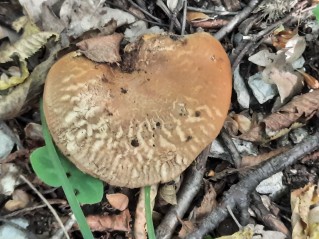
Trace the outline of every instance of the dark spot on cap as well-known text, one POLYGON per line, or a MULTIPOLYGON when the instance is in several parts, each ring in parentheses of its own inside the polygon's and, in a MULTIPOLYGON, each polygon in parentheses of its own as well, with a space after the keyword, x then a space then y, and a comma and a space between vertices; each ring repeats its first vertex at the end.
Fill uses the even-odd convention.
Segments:
POLYGON ((139 145, 139 143, 137 139, 133 139, 131 142, 131 145, 134 147, 138 147, 139 145))
POLYGON ((129 91, 127 89, 123 88, 121 88, 121 93, 125 94, 129 91))
POLYGON ((156 122, 156 127, 160 127, 161 125, 161 123, 160 122, 156 122))
POLYGON ((200 117, 201 113, 200 111, 195 111, 195 117, 200 117))
POLYGON ((187 142, 191 140, 192 138, 192 136, 187 136, 186 141, 187 142))
POLYGON ((153 144, 153 147, 155 147, 155 144, 153 144))

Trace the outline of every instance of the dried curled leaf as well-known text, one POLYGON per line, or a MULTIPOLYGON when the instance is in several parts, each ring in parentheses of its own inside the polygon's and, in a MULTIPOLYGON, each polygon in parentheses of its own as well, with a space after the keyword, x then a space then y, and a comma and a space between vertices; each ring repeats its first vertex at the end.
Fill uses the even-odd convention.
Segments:
POLYGON ((318 89, 319 87, 319 81, 312 76, 301 70, 298 70, 299 74, 300 72, 304 78, 305 81, 308 86, 313 89, 318 89))
POLYGON ((306 94, 294 97, 289 103, 284 106, 261 121, 258 125, 254 127, 246 133, 239 136, 240 139, 256 142, 264 143, 278 138, 287 133, 291 130, 299 127, 303 125, 317 113, 319 108, 319 90, 313 90, 315 91, 306 94))
POLYGON ((123 38, 123 35, 118 33, 113 34, 113 35, 97 37, 84 40, 76 44, 76 46, 80 48, 80 52, 84 54, 85 56, 93 61, 97 62, 101 62, 112 63, 121 61, 121 58, 119 53, 120 43, 123 38))
POLYGON ((306 238, 313 239, 318 238, 319 232, 318 228, 319 224, 319 220, 318 213, 319 212, 318 201, 319 195, 315 185, 308 184, 304 187, 296 190, 291 193, 291 198, 292 218, 291 218, 293 230, 292 237, 298 239, 306 238))
POLYGON ((5 90, 11 87, 19 84, 23 82, 29 76, 29 72, 27 67, 27 63, 25 60, 21 59, 20 62, 20 68, 17 75, 14 74, 6 79, 3 79, 2 75, 1 74, 0 85, 0 90, 5 90))
POLYGON ((126 209, 126 210, 117 215, 91 215, 87 217, 87 222, 90 227, 92 231, 115 231, 113 230, 119 231, 130 232, 130 227, 129 222, 130 224, 131 217, 130 213, 128 209, 126 209))
POLYGON ((51 37, 55 37, 55 41, 57 41, 59 37, 59 35, 53 32, 38 32, 38 33, 30 35, 30 36, 23 38, 22 38, 13 44, 12 45, 8 45, 3 49, 1 50, 0 63, 4 63, 12 61, 12 55, 17 54, 18 54, 20 59, 26 59, 33 55, 36 52, 47 43, 47 42, 51 37))
POLYGON ((123 211, 127 208, 129 201, 128 197, 124 194, 120 193, 115 193, 113 194, 107 194, 106 197, 108 201, 111 205, 112 207, 121 211, 123 211))

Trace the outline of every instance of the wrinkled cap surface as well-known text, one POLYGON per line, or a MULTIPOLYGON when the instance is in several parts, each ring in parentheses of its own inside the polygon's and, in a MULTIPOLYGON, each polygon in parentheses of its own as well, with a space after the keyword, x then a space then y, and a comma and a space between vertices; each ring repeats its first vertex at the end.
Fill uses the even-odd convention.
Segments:
POLYGON ((140 41, 126 47, 127 55, 131 65, 130 73, 123 73, 119 67, 96 63, 73 52, 62 57, 50 70, 46 80, 44 96, 44 110, 49 129, 57 146, 79 169, 112 185, 134 188, 172 180, 186 169, 206 146, 218 135, 227 114, 231 95, 231 70, 228 58, 221 44, 208 33, 197 33, 183 37, 174 37, 166 35, 145 35, 140 41))

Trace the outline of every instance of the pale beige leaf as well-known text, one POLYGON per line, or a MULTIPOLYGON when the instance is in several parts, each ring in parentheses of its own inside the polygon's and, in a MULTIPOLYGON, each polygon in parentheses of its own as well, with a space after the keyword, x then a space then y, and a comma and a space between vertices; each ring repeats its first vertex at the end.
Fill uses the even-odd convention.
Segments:
POLYGON ((129 201, 128 197, 124 194, 120 193, 116 193, 112 194, 106 194, 106 197, 108 201, 112 207, 121 211, 124 211, 128 206, 129 201))
POLYGON ((6 48, 1 50, 0 63, 4 63, 12 61, 11 57, 15 53, 19 55, 20 59, 26 59, 33 55, 36 52, 47 43, 48 40, 52 37, 54 37, 56 42, 57 41, 59 37, 57 33, 51 32, 39 32, 28 37, 22 38, 13 44, 11 45, 7 45, 7 47, 6 48))
POLYGON ((250 130, 252 124, 250 119, 247 117, 241 114, 234 114, 233 117, 233 119, 237 122, 238 126, 238 130, 242 133, 244 133, 248 131, 249 131, 249 128, 250 130))
POLYGON ((82 53, 87 57, 93 61, 97 62, 101 62, 112 63, 121 61, 121 58, 119 52, 120 43, 123 39, 123 35, 121 34, 115 33, 115 34, 108 36, 97 37, 84 40, 76 44, 79 48, 81 53, 82 53))
POLYGON ((173 184, 164 184, 160 189, 159 193, 162 199, 163 199, 168 203, 172 205, 176 205, 177 203, 176 192, 175 185, 173 184))
POLYGON ((291 65, 286 63, 283 54, 280 54, 272 64, 268 65, 262 73, 263 80, 269 83, 274 84, 277 86, 282 103, 286 102, 294 96, 300 92, 303 87, 303 77, 297 72, 295 72, 291 65))
POLYGON ((305 51, 306 45, 306 41, 304 36, 300 36, 296 34, 292 38, 288 40, 285 47, 286 51, 285 53, 287 62, 290 63, 294 62, 295 61, 302 56, 303 52, 305 51))
POLYGON ((276 57, 276 54, 274 53, 269 52, 269 50, 268 49, 264 49, 249 57, 248 60, 253 63, 260 66, 265 66, 263 67, 270 65, 276 57))
POLYGON ((298 239, 309 238, 309 226, 310 228, 309 215, 310 209, 312 205, 312 201, 314 196, 315 190, 315 185, 309 184, 302 188, 293 191, 291 194, 291 202, 292 214, 291 219, 292 229, 293 227, 292 235, 293 239, 298 239))
POLYGON ((4 206, 6 210, 11 211, 15 211, 15 210, 24 208, 28 205, 30 201, 30 197, 25 191, 20 189, 16 189, 12 194, 12 199, 7 201, 4 206))

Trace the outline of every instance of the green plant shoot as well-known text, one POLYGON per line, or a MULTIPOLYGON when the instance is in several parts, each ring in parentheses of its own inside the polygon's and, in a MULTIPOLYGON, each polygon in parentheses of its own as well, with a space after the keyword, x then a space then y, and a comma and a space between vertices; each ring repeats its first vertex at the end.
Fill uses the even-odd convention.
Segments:
POLYGON ((101 200, 103 196, 103 183, 100 181, 85 174, 80 171, 73 165, 58 153, 55 147, 47 126, 43 110, 43 104, 41 99, 40 104, 40 108, 43 131, 46 146, 35 150, 31 155, 31 163, 34 170, 40 179, 52 186, 62 186, 67 199, 77 221, 82 234, 85 239, 94 239, 93 235, 86 221, 86 219, 80 206, 79 201, 86 203, 94 203, 101 200), (76 190, 77 198, 74 190, 76 190))

